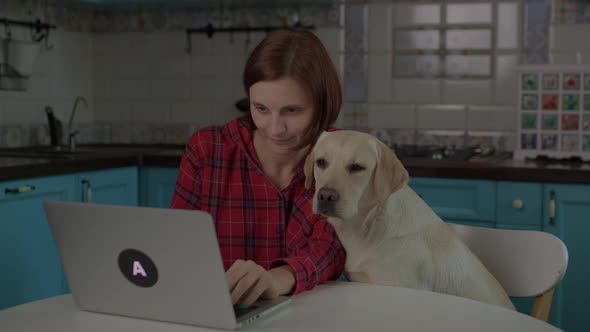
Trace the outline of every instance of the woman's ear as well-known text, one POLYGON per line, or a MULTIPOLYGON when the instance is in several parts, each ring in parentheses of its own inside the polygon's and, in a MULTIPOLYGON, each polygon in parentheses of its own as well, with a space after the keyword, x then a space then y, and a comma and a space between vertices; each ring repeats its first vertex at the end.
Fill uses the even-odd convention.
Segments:
POLYGON ((308 155, 305 161, 304 167, 305 181, 305 189, 310 189, 311 185, 313 181, 313 172, 315 161, 314 154, 314 150, 312 149, 308 155))
POLYGON ((401 162, 390 148, 376 139, 378 153, 376 167, 373 180, 374 190, 380 202, 385 203, 392 193, 402 188, 409 181, 409 174, 401 162))

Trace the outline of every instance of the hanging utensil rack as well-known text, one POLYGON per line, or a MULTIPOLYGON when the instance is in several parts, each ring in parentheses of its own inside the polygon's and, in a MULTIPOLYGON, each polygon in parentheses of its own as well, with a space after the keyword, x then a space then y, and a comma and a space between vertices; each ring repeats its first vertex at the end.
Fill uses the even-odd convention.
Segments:
MULTIPOLYGON (((186 39, 187 43, 186 52, 190 54, 192 50, 191 39, 191 35, 195 33, 204 33, 209 37, 207 38, 212 38, 215 33, 230 33, 230 34, 242 32, 250 33, 253 32, 264 32, 269 33, 270 31, 282 29, 289 28, 288 26, 239 26, 222 28, 215 27, 210 23, 205 26, 200 28, 190 28, 186 29, 186 39)), ((303 25, 299 22, 296 22, 292 27, 303 29, 312 30, 316 29, 314 25, 303 25)))
POLYGON ((45 41, 45 47, 48 49, 52 48, 52 46, 48 45, 49 34, 50 30, 58 28, 56 26, 48 23, 43 22, 39 19, 32 21, 15 20, 8 18, 4 17, 0 19, 0 26, 3 25, 8 31, 10 26, 14 26, 27 27, 31 29, 31 38, 36 42, 45 41))

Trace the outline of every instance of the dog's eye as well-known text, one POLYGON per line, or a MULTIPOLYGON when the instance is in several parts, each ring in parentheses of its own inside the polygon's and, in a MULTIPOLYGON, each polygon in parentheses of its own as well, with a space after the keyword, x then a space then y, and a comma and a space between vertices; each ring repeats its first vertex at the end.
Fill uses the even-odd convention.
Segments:
POLYGON ((366 168, 358 164, 351 164, 349 167, 349 171, 352 173, 361 171, 365 169, 366 168))
POLYGON ((317 160, 316 159, 316 164, 320 169, 324 169, 327 165, 327 163, 325 159, 321 158, 317 160))

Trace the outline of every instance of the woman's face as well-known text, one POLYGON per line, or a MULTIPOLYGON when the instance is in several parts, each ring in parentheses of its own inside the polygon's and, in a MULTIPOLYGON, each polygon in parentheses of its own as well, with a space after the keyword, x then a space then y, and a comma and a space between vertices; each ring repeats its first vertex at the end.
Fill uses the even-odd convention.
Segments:
POLYGON ((313 118, 313 101, 303 87, 296 81, 290 78, 285 78, 277 80, 257 82, 249 88, 250 110, 259 135, 265 147, 279 153, 284 152, 291 152, 302 141, 303 137, 313 118))

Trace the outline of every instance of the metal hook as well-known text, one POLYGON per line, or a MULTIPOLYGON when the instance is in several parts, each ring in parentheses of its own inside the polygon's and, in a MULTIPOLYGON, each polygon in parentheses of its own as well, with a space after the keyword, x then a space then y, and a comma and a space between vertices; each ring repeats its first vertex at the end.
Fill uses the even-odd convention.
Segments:
POLYGON ((191 54, 192 50, 191 39, 191 35, 187 28, 186 34, 186 38, 187 46, 185 47, 185 51, 187 54, 191 54))
MULTIPOLYGON (((230 24, 233 28, 234 24, 235 16, 235 11, 232 9, 230 9, 231 15, 231 24, 230 24)), ((233 30, 230 30, 229 37, 229 43, 232 44, 234 43, 234 34, 233 30)))
POLYGON ((247 54, 249 53, 249 47, 251 43, 250 29, 248 24, 247 26, 246 24, 246 30, 245 28, 246 36, 244 44, 244 53, 247 54))
POLYGON ((50 45, 49 43, 49 39, 50 29, 47 27, 42 25, 40 19, 37 19, 34 24, 34 25, 31 26, 31 39, 36 42, 43 42, 44 49, 49 50, 53 49, 54 45, 50 45))
POLYGON ((39 42, 46 38, 47 31, 43 30, 39 30, 35 31, 34 30, 32 26, 30 30, 31 39, 36 42, 39 42))
POLYGON ((49 41, 49 29, 46 29, 46 31, 44 41, 44 47, 46 50, 50 50, 54 48, 54 46, 52 43, 50 46, 49 41))
POLYGON ((5 22, 4 24, 6 39, 10 40, 11 38, 11 33, 10 24, 9 26, 8 22, 5 22))

